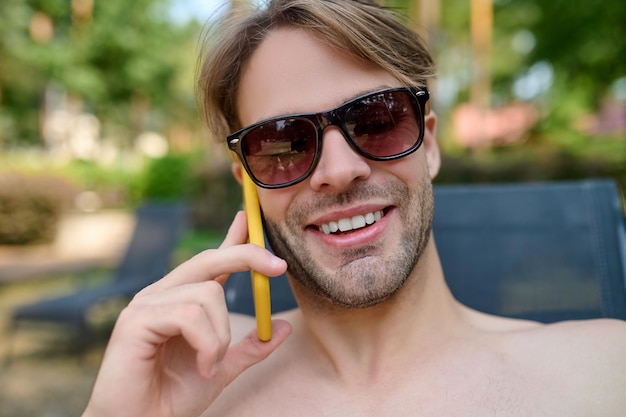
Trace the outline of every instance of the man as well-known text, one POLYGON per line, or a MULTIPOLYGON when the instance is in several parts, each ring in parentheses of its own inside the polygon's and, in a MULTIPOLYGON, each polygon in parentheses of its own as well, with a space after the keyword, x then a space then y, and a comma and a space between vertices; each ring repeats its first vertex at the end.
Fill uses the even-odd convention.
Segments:
POLYGON ((201 253, 140 293, 120 315, 84 416, 556 416, 622 416, 626 410, 626 362, 622 351, 626 343, 626 326, 620 321, 602 320, 548 325, 489 316, 463 306, 454 299, 446 286, 431 229, 433 206, 431 183, 439 168, 440 159, 435 137, 436 116, 428 107, 427 81, 433 75, 432 60, 414 33, 401 25, 392 13, 365 1, 335 0, 277 0, 250 18, 225 23, 205 60, 200 81, 209 127, 222 138, 231 133, 228 145, 239 155, 232 171, 241 180, 243 165, 256 183, 267 233, 277 256, 248 243, 245 215, 238 213, 221 247, 201 253), (299 308, 276 316, 271 342, 258 341, 253 318, 228 314, 221 285, 230 273, 252 269, 273 277, 287 271, 299 308))

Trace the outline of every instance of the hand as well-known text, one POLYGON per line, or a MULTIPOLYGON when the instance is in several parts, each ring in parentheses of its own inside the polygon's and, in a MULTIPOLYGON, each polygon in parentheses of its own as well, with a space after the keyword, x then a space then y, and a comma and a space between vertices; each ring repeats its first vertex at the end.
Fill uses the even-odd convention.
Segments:
POLYGON ((231 272, 253 269, 269 276, 278 276, 286 270, 286 263, 261 247, 245 243, 247 239, 247 227, 244 213, 240 211, 235 218, 224 241, 219 249, 204 251, 181 265, 159 281, 141 291, 120 315, 113 332, 88 406, 83 416, 110 416, 121 417, 200 416, 228 385, 247 368, 264 359, 278 347, 292 331, 288 322, 277 320, 273 322, 273 339, 268 342, 260 342, 254 329, 241 341, 231 346, 230 324, 222 284, 231 272))

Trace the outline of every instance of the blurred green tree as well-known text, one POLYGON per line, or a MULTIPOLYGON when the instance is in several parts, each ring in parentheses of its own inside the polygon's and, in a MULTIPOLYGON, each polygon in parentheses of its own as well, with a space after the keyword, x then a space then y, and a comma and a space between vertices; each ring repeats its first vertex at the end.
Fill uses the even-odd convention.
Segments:
POLYGON ((147 129, 163 130, 169 122, 184 123, 195 118, 195 104, 193 94, 193 77, 188 76, 193 69, 193 58, 198 24, 193 21, 183 25, 171 21, 168 17, 168 2, 164 0, 138 0, 130 2, 123 0, 96 1, 92 0, 5 0, 0 5, 0 142, 6 145, 39 143, 41 139, 40 118, 46 90, 52 86, 68 94, 77 105, 88 109, 100 119, 106 134, 128 141, 139 131, 147 129), (185 73, 187 84, 181 84, 181 73, 185 73))
MULTIPOLYGON (((193 72, 196 42, 199 25, 195 20, 181 25, 168 17, 169 0, 139 0, 131 2, 123 0, 5 0, 0 3, 0 145, 39 143, 41 139, 40 124, 44 93, 52 86, 62 89, 81 105, 89 108, 103 123, 104 134, 130 142, 139 130, 148 129, 164 132, 173 125, 188 126, 197 123, 193 93, 193 72)), ((626 68, 623 61, 626 56, 626 3, 622 0, 585 0, 581 3, 572 3, 565 0, 494 0, 493 56, 491 60, 492 104, 497 106, 519 98, 538 102, 550 119, 541 129, 569 126, 582 114, 596 110, 618 80, 626 80, 626 68)), ((436 104, 442 115, 457 102, 468 101, 473 69, 470 40, 470 0, 380 0, 385 4, 411 16, 418 29, 424 29, 421 15, 423 2, 437 3, 436 31, 428 36, 437 58, 440 73, 436 104)))
POLYGON ((552 83, 548 98, 555 117, 570 120, 581 113, 597 109, 602 101, 611 95, 611 88, 618 79, 626 76, 626 3, 622 0, 587 0, 575 3, 565 0, 542 1, 538 0, 496 0, 496 27, 498 31, 495 41, 500 43, 499 52, 504 54, 499 64, 504 70, 495 81, 501 86, 512 85, 521 72, 530 70, 539 63, 552 72, 552 83), (519 65, 514 68, 504 63, 507 54, 511 58, 509 62, 519 65))

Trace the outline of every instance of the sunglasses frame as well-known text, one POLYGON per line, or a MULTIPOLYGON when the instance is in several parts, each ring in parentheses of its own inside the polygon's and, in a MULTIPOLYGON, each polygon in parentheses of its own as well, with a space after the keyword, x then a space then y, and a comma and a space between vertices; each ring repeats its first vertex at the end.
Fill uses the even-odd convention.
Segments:
POLYGON ((347 142, 359 155, 374 161, 386 161, 398 159, 415 152, 423 143, 425 116, 429 111, 428 101, 430 94, 426 87, 410 87, 387 88, 370 92, 350 100, 333 109, 317 113, 288 114, 262 120, 239 130, 227 136, 226 140, 229 149, 234 152, 254 183, 262 188, 271 189, 285 188, 298 183, 309 177, 318 164, 321 154, 324 130, 330 125, 338 127, 347 142), (247 134, 258 127, 269 122, 293 118, 307 120, 316 128, 315 145, 315 154, 309 168, 301 175, 295 179, 288 182, 277 184, 267 184, 258 180, 249 167, 247 162, 243 155, 241 145, 247 134), (357 145, 345 126, 345 113, 356 103, 370 96, 395 92, 408 92, 411 97, 419 129, 419 135, 414 145, 401 153, 382 157, 370 154, 364 151, 357 145))

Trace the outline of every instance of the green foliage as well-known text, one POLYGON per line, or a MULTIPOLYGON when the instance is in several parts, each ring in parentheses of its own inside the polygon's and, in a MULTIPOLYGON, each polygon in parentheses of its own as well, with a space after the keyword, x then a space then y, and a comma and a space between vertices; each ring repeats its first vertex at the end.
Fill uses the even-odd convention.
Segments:
POLYGON ((143 200, 177 200, 184 199, 187 195, 190 188, 192 158, 190 156, 178 154, 169 154, 160 158, 150 160, 145 170, 141 195, 143 200))
POLYGON ((218 248, 225 236, 224 232, 219 232, 208 230, 201 230, 193 229, 184 233, 173 256, 173 263, 177 265, 187 260, 202 251, 208 249, 218 248))
POLYGON ((190 197, 191 201, 191 213, 193 226, 200 230, 211 230, 221 232, 225 232, 229 226, 237 210, 241 208, 242 201, 241 192, 241 187, 234 178, 229 168, 219 170, 204 164, 197 167, 194 172, 190 197))
POLYGON ((586 1, 580 4, 564 0, 543 1, 539 0, 501 0, 496 2, 494 19, 496 30, 495 42, 509 45, 508 52, 506 47, 499 48, 493 58, 498 64, 512 59, 520 64, 515 68, 509 68, 508 74, 501 74, 497 84, 500 89, 510 86, 512 78, 525 68, 539 61, 549 62, 554 70, 555 85, 549 93, 556 96, 552 106, 560 106, 564 100, 582 100, 588 110, 594 110, 601 99, 606 96, 610 85, 617 79, 626 75, 626 69, 619 58, 626 56, 626 45, 623 41, 626 37, 626 3, 620 0, 606 0, 586 1), (529 31, 534 37, 535 43, 533 48, 524 55, 511 49, 511 39, 521 30, 529 31))
POLYGON ((124 0, 95 1, 91 15, 80 18, 73 14, 72 2, 53 0, 8 0, 0 3, 0 104, 14 122, 14 131, 0 131, 0 144, 4 141, 5 145, 31 144, 41 142, 38 115, 42 106, 43 93, 48 85, 57 85, 74 97, 80 97, 84 103, 103 123, 104 135, 123 133, 122 139, 129 141, 141 130, 164 128, 169 121, 185 122, 194 120, 193 82, 190 78, 184 89, 179 88, 179 73, 189 71, 181 66, 181 55, 192 56, 198 28, 193 22, 186 26, 178 26, 167 20, 166 0, 141 0, 129 2, 124 0), (29 29, 35 16, 43 16, 51 22, 53 33, 49 39, 32 39, 29 29), (180 108, 187 109, 181 117, 180 108))
POLYGON ((54 240, 59 220, 73 193, 73 187, 66 181, 56 177, 30 176, 14 173, 1 173, 0 178, 0 244, 18 245, 22 244, 45 243, 54 240))
POLYGON ((133 206, 141 200, 142 177, 143 173, 138 169, 118 164, 110 166, 103 166, 91 161, 79 160, 74 160, 63 167, 57 170, 58 174, 67 178, 77 185, 82 191, 91 191, 97 193, 101 200, 103 208, 113 208, 133 206))
POLYGON ((565 136, 559 140, 569 140, 569 147, 555 146, 537 146, 531 145, 494 149, 488 152, 478 151, 469 151, 443 157, 441 169, 436 179, 436 183, 465 183, 484 182, 488 183, 509 182, 568 180, 591 178, 610 178, 615 180, 626 195, 626 141, 604 139, 598 142, 588 138, 565 136))
MULTIPOLYGON (((173 140, 169 129, 179 125, 194 129, 197 119, 193 94, 193 74, 199 25, 194 22, 184 25, 167 20, 167 0, 117 0, 95 1, 91 17, 80 19, 73 15, 72 2, 64 0, 2 0, 0 4, 0 148, 9 149, 41 144, 40 122, 44 94, 49 85, 57 86, 98 117, 102 124, 102 136, 113 140, 124 156, 139 132, 151 129, 173 140), (53 25, 50 39, 37 41, 31 36, 30 25, 38 13, 49 18, 53 25)), ((547 62, 554 72, 551 87, 535 101, 543 117, 527 143, 505 149, 471 151, 453 148, 444 165, 441 180, 515 180, 576 177, 583 175, 609 175, 626 184, 624 140, 585 137, 575 130, 581 116, 596 110, 615 80, 626 75, 623 59, 626 55, 626 2, 622 0, 589 0, 580 4, 566 0, 494 0, 494 26, 492 68, 493 103, 497 105, 514 100, 513 83, 537 62, 547 62), (512 47, 521 32, 531 36, 533 45, 526 52, 512 47)), ((240 203, 240 190, 230 173, 196 164, 192 157, 169 156, 164 160, 151 161, 144 169, 127 166, 124 157, 108 168, 94 162, 76 161, 61 169, 60 173, 75 182, 81 190, 95 191, 102 198, 104 207, 132 205, 144 198, 192 198, 195 223, 201 228, 221 230, 227 226, 240 203)), ((435 91, 433 104, 440 117, 440 131, 445 150, 447 121, 446 114, 455 104, 468 98, 472 73, 469 25, 471 1, 466 0, 436 0, 441 8, 439 29, 432 46, 442 81, 452 81, 455 90, 446 104, 435 91)), ((411 0, 380 0, 403 13, 416 8, 411 0)))

